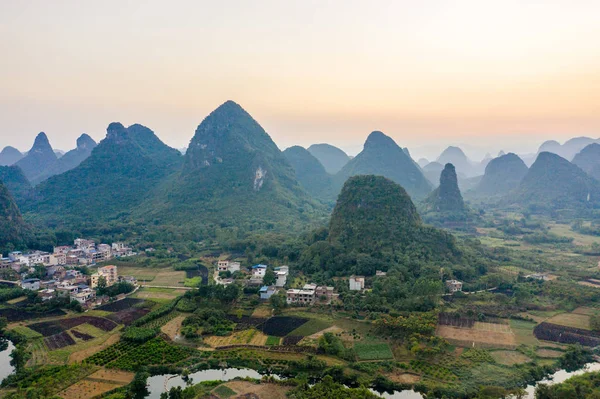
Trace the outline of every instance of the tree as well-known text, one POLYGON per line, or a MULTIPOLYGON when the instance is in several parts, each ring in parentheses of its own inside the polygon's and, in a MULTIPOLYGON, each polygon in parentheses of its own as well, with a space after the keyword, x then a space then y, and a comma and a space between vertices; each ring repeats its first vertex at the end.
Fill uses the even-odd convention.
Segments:
POLYGON ((103 294, 105 290, 107 287, 107 282, 105 276, 101 276, 98 278, 97 289, 98 293, 103 294))
POLYGON ((130 392, 133 396, 133 398, 138 399, 142 399, 148 396, 150 393, 147 388, 147 379, 150 375, 146 372, 141 372, 136 374, 130 386, 130 392))
POLYGON ((271 305, 275 310, 276 313, 280 312, 283 309, 287 307, 287 301, 286 294, 282 292, 278 292, 280 293, 275 294, 270 297, 270 301, 271 305))
POLYGON ((269 269, 265 272, 265 275, 263 279, 263 283, 268 286, 274 285, 277 279, 277 278, 273 270, 269 269))

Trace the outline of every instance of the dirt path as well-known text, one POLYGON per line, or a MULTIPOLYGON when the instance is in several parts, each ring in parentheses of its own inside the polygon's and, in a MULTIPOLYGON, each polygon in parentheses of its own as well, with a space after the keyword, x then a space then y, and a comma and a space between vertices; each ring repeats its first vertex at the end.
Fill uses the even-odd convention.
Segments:
POLYGON ((111 336, 105 341, 101 344, 97 346, 90 347, 83 350, 72 353, 69 357, 69 364, 74 363, 81 362, 87 358, 104 349, 116 343, 120 340, 120 334, 117 333, 111 336))
POLYGON ((167 335, 168 335, 171 340, 175 340, 176 337, 180 335, 181 327, 182 323, 185 318, 185 316, 177 316, 177 317, 171 320, 167 323, 161 328, 161 331, 167 335))
POLYGON ((276 385, 274 384, 256 384, 245 381, 233 381, 226 384, 225 385, 236 392, 236 397, 239 396, 249 394, 255 394, 261 399, 285 399, 290 387, 276 385))

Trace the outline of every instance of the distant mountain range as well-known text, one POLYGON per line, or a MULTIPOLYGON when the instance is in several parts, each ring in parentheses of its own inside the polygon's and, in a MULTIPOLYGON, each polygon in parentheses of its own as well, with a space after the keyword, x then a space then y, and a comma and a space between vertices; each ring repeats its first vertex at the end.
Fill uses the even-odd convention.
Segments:
POLYGON ((536 160, 513 193, 509 194, 506 198, 506 203, 515 204, 537 211, 570 210, 575 212, 589 210, 600 205, 600 182, 591 177, 577 166, 556 154, 548 152, 541 152, 536 160))
POLYGON ((360 175, 377 175, 386 177, 399 184, 414 198, 419 199, 423 198, 431 192, 432 186, 418 166, 405 152, 402 148, 395 143, 392 139, 381 132, 375 131, 370 134, 365 143, 363 151, 345 165, 334 178, 336 184, 341 188, 349 177, 360 175))
POLYGON ((313 144, 307 149, 323 166, 328 174, 336 174, 352 159, 342 150, 329 144, 313 144))
POLYGON ((488 205, 493 203, 529 208, 568 208, 587 209, 597 201, 600 172, 600 144, 589 138, 575 138, 564 143, 546 142, 540 148, 573 156, 573 162, 547 151, 541 151, 530 170, 520 157, 512 153, 493 158, 488 153, 481 162, 471 161, 460 147, 450 146, 432 163, 425 159, 413 160, 408 149, 400 146, 390 137, 379 131, 372 132, 366 139, 363 149, 354 159, 335 146, 323 143, 304 148, 295 145, 282 152, 256 120, 234 101, 228 101, 207 116, 198 127, 185 154, 164 144, 149 128, 136 124, 126 128, 118 122, 110 124, 105 138, 98 144, 85 133, 78 138, 76 148, 58 158, 45 133, 38 134, 30 151, 24 154, 12 147, 6 147, 0 154, 0 162, 13 165, 0 167, 0 180, 24 213, 57 226, 63 224, 92 225, 106 222, 133 223, 150 220, 156 225, 195 226, 201 228, 242 226, 245 230, 290 228, 323 219, 348 180, 355 176, 367 175, 382 176, 402 186, 411 198, 423 205, 426 212, 467 212, 461 191, 469 198, 488 205))
POLYGON ((283 152, 288 161, 295 171, 296 178, 305 190, 315 198, 325 201, 333 200, 337 194, 334 190, 332 176, 328 174, 324 167, 317 158, 312 155, 307 149, 299 146, 294 146, 287 149, 283 152))
POLYGON ((523 178, 527 174, 528 169, 524 162, 516 154, 510 153, 498 157, 490 161, 486 167, 485 172, 481 180, 473 191, 477 196, 492 197, 503 196, 518 187, 523 178))
POLYGON ((596 143, 592 143, 583 148, 579 153, 575 155, 572 162, 578 166, 592 177, 600 181, 600 144, 596 143))
POLYGON ((23 158, 23 154, 15 148, 10 146, 6 146, 0 153, 0 166, 9 166, 14 164, 23 158))
POLYGON ((31 180, 32 184, 37 184, 42 181, 43 181, 52 176, 64 173, 76 167, 91 155, 93 149, 96 147, 97 143, 87 134, 82 134, 77 140, 75 149, 69 151, 63 155, 54 162, 46 167, 41 173, 31 180))
POLYGON ((92 151, 90 156, 73 169, 59 175, 53 176, 37 186, 31 199, 23 208, 59 225, 68 221, 87 224, 122 216, 130 216, 134 207, 140 204, 152 194, 155 187, 167 176, 175 171, 181 164, 182 158, 179 152, 165 145, 147 128, 137 125, 127 129, 121 123, 112 123, 108 126, 106 137, 92 151))
POLYGON ((30 151, 28 151, 27 155, 14 164, 23 170, 23 172, 29 181, 35 181, 53 164, 57 161, 57 157, 45 133, 41 132, 36 137, 33 145, 30 151))

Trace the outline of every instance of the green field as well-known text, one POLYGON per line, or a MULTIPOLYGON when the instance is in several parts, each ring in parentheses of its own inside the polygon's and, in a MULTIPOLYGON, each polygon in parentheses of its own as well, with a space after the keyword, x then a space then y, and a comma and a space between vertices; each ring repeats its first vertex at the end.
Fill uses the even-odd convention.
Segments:
POLYGON ((310 320, 287 335, 294 336, 309 336, 328 328, 333 324, 325 320, 319 319, 310 319, 310 320))
POLYGON ((388 344, 386 343, 356 343, 354 346, 355 351, 360 361, 361 360, 376 360, 393 359, 393 354, 388 344))
POLYGON ((269 336, 266 341, 265 345, 270 346, 275 346, 280 344, 281 338, 279 337, 269 336))

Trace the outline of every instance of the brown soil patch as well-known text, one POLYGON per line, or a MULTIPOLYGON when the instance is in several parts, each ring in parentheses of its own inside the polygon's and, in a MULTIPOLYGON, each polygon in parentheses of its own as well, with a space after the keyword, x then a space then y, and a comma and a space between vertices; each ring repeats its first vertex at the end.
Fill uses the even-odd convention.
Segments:
POLYGON ((313 339, 318 339, 324 335, 325 333, 329 333, 338 334, 343 332, 344 331, 341 327, 333 326, 318 332, 308 337, 308 338, 313 339))
POLYGON ((512 333, 510 326, 507 324, 485 323, 486 322, 475 322, 473 328, 473 329, 478 331, 493 332, 508 333, 512 333))
POLYGON ((114 334, 109 337, 106 341, 99 345, 90 347, 73 353, 69 356, 69 363, 74 363, 81 362, 89 357, 102 350, 116 343, 120 340, 120 334, 114 334))
POLYGON ((536 352, 537 355, 544 358, 557 358, 561 357, 564 353, 563 352, 549 349, 538 349, 536 352))
POLYGON ((178 316, 171 320, 163 326, 162 325, 161 330, 164 334, 168 335, 171 340, 174 340, 176 336, 180 335, 181 326, 183 321, 185 318, 185 316, 178 316))
POLYGON ((396 383, 405 384, 414 384, 420 381, 421 377, 417 375, 408 373, 402 373, 398 374, 394 373, 389 373, 391 374, 386 374, 386 377, 392 381, 396 383))
POLYGON ((286 399, 286 394, 290 389, 290 387, 276 385, 274 384, 256 384, 244 381, 233 381, 226 384, 225 385, 236 392, 238 394, 232 398, 236 398, 243 395, 251 394, 255 394, 261 399, 286 399))
POLYGON ((500 347, 504 348, 509 347, 516 347, 516 338, 513 333, 484 331, 479 330, 440 325, 437 329, 436 334, 458 345, 467 346, 471 347, 474 343, 476 347, 500 347))
POLYGON ((102 369, 94 373, 72 385, 57 395, 65 399, 83 399, 97 396, 117 388, 127 385, 133 380, 134 374, 132 373, 120 371, 102 369))
POLYGON ((508 366, 511 366, 517 364, 526 363, 531 361, 531 359, 525 355, 519 352, 513 351, 494 351, 490 353, 491 355, 497 363, 508 366))
POLYGON ((257 331, 252 338, 248 343, 250 345, 264 346, 265 345, 268 338, 268 336, 259 331, 257 331))
POLYGON ((598 309, 587 307, 580 307, 572 311, 573 314, 584 315, 590 316, 596 314, 596 313, 600 313, 600 309, 598 309))
POLYGON ((100 369, 86 378, 90 379, 94 379, 111 381, 120 383, 129 384, 133 379, 135 374, 131 372, 122 371, 118 370, 106 369, 100 369))
POLYGON ((272 309, 268 306, 260 306, 256 308, 252 314, 252 317, 259 318, 268 318, 272 316, 272 309))

